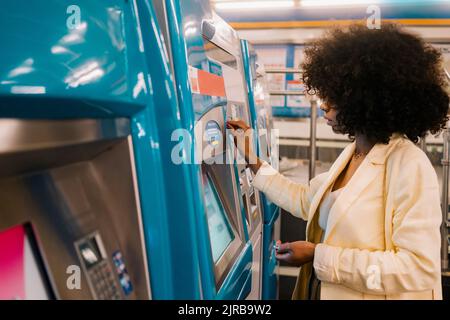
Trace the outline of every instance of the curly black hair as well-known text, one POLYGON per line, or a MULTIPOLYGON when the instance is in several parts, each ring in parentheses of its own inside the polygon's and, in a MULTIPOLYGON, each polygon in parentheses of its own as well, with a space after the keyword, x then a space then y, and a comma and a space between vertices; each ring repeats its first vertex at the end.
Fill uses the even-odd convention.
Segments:
POLYGON ((330 106, 336 108, 339 131, 353 138, 356 133, 363 134, 375 143, 388 143, 391 135, 396 132, 405 135, 414 142, 428 133, 437 134, 446 125, 449 97, 446 91, 446 81, 443 74, 441 53, 420 38, 403 30, 397 25, 387 22, 378 29, 369 29, 363 24, 353 24, 346 28, 332 28, 324 37, 314 41, 305 49, 305 60, 301 67, 303 71, 303 81, 309 94, 315 94, 330 106))

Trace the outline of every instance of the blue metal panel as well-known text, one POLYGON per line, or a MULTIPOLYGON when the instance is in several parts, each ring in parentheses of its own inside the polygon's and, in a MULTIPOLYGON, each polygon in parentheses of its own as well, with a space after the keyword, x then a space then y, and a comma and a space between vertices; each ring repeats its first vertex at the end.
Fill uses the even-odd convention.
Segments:
MULTIPOLYGON (((151 261, 151 281, 154 285, 153 297, 164 299, 199 299, 201 295, 198 261, 198 252, 195 226, 196 222, 192 195, 190 176, 187 166, 175 164, 171 156, 175 141, 171 141, 171 136, 174 131, 182 128, 179 111, 169 66, 165 53, 167 51, 159 29, 151 2, 147 0, 136 3, 139 14, 137 19, 138 27, 142 32, 144 51, 147 66, 151 76, 151 86, 155 104, 154 109, 154 118, 159 121, 153 125, 158 129, 159 143, 165 185, 165 201, 169 215, 157 217, 162 224, 159 227, 168 229, 167 237, 164 242, 150 244, 154 247, 153 261, 151 261), (172 270, 169 285, 165 285, 162 281, 168 281, 160 276, 165 270, 172 270)), ((153 205, 148 201, 148 205, 153 205)))
MULTIPOLYGON (((254 138, 258 137, 257 117, 257 113, 255 100, 254 93, 254 79, 256 76, 256 61, 251 57, 247 40, 241 40, 241 44, 243 63, 245 75, 248 91, 248 96, 249 106, 251 118, 251 126, 254 131, 254 138)), ((257 146, 257 150, 258 156, 260 152, 259 147, 260 147, 258 142, 257 146)))
POLYGON ((0 76, 1 80, 0 93, 3 102, 0 107, 3 116, 32 118, 106 117, 131 115, 143 109, 146 103, 144 90, 138 91, 134 95, 133 90, 139 83, 138 75, 141 71, 140 61, 130 63, 130 58, 135 54, 137 46, 130 41, 136 32, 128 22, 129 6, 124 6, 123 1, 115 0, 106 5, 93 1, 80 1, 81 17, 80 25, 75 29, 69 29, 66 24, 68 1, 54 2, 50 5, 43 5, 41 1, 18 1, 1 3, 0 26, 3 31, 0 36, 2 44, 7 45, 7 50, 3 49, 0 54, 0 76), (125 49, 125 44, 132 45, 129 51, 125 49))
POLYGON ((262 280, 263 284, 262 289, 262 299, 267 300, 273 300, 277 298, 278 278, 277 279, 276 268, 278 263, 276 259, 275 254, 274 246, 276 241, 272 237, 272 233, 274 229, 274 223, 276 219, 274 219, 270 224, 264 224, 263 239, 263 273, 262 280))
MULTIPOLYGON (((196 119, 189 83, 188 74, 188 51, 191 47, 189 42, 189 47, 184 35, 183 23, 187 22, 184 16, 191 17, 192 21, 198 26, 201 21, 201 14, 199 17, 202 7, 196 7, 200 10, 196 12, 193 6, 191 15, 181 10, 181 3, 178 1, 166 1, 167 11, 167 17, 172 50, 172 54, 176 83, 177 95, 180 106, 180 114, 183 127, 189 131, 191 138, 194 134, 195 119, 196 119)), ((212 262, 212 254, 210 249, 207 222, 204 214, 205 210, 203 203, 203 198, 200 188, 201 184, 200 167, 192 163, 188 167, 191 180, 192 199, 194 200, 198 231, 197 236, 199 247, 199 260, 200 264, 203 298, 212 300, 215 296, 215 281, 212 262)), ((195 141, 190 142, 190 154, 194 154, 195 148, 195 141)), ((189 10, 189 6, 183 10, 189 10)))
MULTIPOLYGON (((192 93, 189 83, 188 73, 189 65, 209 72, 213 71, 204 51, 201 25, 203 20, 212 18, 212 13, 209 1, 203 0, 182 1, 166 0, 168 28, 170 36, 171 51, 176 81, 176 89, 180 107, 180 115, 183 128, 187 130, 193 138, 194 134, 194 127, 197 120, 214 105, 220 105, 222 102, 212 97, 192 93)), ((201 170, 198 164, 187 165, 191 177, 190 196, 194 201, 197 226, 197 235, 203 295, 204 299, 236 299, 246 292, 245 285, 250 273, 252 260, 251 247, 247 244, 244 251, 240 256, 217 293, 214 274, 214 267, 210 245, 209 233, 206 218, 201 185, 201 170)), ((195 147, 195 141, 191 142, 188 154, 194 155, 195 147)), ((248 238, 247 230, 245 230, 246 238, 248 238)))
MULTIPOLYGON (((263 220, 262 259, 262 299, 276 299, 277 295, 278 279, 275 273, 278 262, 275 257, 275 253, 273 249, 275 242, 272 236, 274 229, 274 224, 279 215, 279 208, 273 203, 269 201, 263 193, 260 193, 263 215, 263 220)), ((252 120, 252 127, 255 133, 254 135, 255 141, 259 136, 257 123, 258 121, 258 107, 255 100, 254 93, 256 74, 256 56, 252 55, 250 51, 248 42, 242 39, 241 43, 246 80, 248 88, 249 103, 252 120)), ((257 143, 257 154, 261 157, 261 142, 257 143)), ((293 60, 293 54, 291 51, 291 60, 293 60)))
POLYGON ((252 253, 252 248, 249 241, 242 252, 236 263, 233 267, 217 294, 216 299, 225 300, 236 300, 238 299, 242 300, 246 298, 250 292, 251 288, 251 275, 252 253))
POLYGON ((277 298, 278 286, 278 277, 276 273, 276 268, 278 265, 278 261, 276 260, 274 247, 277 239, 273 239, 273 235, 276 221, 279 219, 280 212, 280 208, 271 202, 267 200, 264 203, 264 209, 271 213, 270 216, 271 220, 263 224, 263 251, 262 258, 263 256, 262 269, 262 298, 272 300, 277 298))
MULTIPOLYGON (((242 39, 241 44, 243 54, 243 58, 245 75, 246 80, 248 89, 248 95, 250 112, 252 120, 252 127, 254 131, 254 139, 256 142, 259 136, 257 123, 258 121, 258 107, 255 101, 254 94, 254 86, 255 88, 254 80, 256 77, 256 68, 255 66, 256 62, 255 57, 252 57, 250 52, 248 42, 242 39)), ((269 223, 273 220, 276 213, 278 207, 268 200, 263 193, 260 193, 261 197, 261 202, 263 206, 263 219, 264 223, 269 223)), ((257 148, 257 155, 260 156, 262 151, 260 150, 261 144, 258 142, 256 146, 257 148)), ((293 53, 291 53, 292 57, 291 59, 293 60, 293 53)), ((288 109, 283 107, 279 107, 283 109, 288 109)))

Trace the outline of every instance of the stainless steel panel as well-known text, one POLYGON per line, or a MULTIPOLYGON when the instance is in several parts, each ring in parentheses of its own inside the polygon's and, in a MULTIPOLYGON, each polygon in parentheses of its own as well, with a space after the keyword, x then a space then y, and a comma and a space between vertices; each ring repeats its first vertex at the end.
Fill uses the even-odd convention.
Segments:
POLYGON ((66 146, 97 141, 101 140, 125 137, 130 134, 130 129, 129 120, 124 118, 108 119, 100 121, 91 119, 81 120, 60 120, 56 121, 48 120, 29 120, 7 119, 0 119, 0 150, 0 154, 30 151, 53 148, 61 146, 66 146))

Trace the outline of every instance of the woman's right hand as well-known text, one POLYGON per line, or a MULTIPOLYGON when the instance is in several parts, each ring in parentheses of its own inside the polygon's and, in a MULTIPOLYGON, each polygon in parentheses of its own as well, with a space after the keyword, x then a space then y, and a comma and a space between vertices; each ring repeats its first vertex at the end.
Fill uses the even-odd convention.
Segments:
POLYGON ((248 124, 241 120, 229 120, 226 125, 228 129, 232 129, 230 131, 234 138, 234 142, 236 146, 241 153, 242 154, 252 170, 256 173, 260 166, 261 166, 261 162, 254 151, 252 145, 252 132, 251 128, 248 124))

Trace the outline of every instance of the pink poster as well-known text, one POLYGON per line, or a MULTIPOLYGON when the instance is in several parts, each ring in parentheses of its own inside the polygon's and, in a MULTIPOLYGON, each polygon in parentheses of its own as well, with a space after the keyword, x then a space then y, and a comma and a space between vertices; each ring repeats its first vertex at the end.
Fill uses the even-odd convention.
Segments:
POLYGON ((11 299, 25 299, 25 288, 24 265, 24 249, 25 231, 23 226, 18 226, 0 232, 0 300, 11 299))

